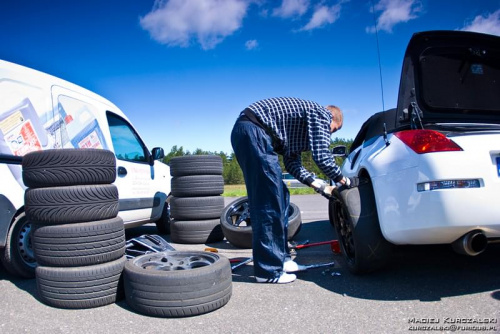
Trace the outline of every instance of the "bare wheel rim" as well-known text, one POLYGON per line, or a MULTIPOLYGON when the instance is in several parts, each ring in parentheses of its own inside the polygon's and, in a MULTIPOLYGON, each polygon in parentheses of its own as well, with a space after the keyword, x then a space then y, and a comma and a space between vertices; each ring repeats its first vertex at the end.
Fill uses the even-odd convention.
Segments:
POLYGON ((25 264, 33 268, 37 267, 36 266, 36 262, 32 245, 32 223, 27 222, 23 224, 18 235, 18 250, 20 258, 23 260, 25 264))
POLYGON ((236 203, 230 207, 226 214, 226 222, 235 227, 246 226, 251 226, 251 220, 249 207, 248 200, 236 203))
POLYGON ((182 252, 163 252, 141 257, 134 261, 135 265, 145 270, 168 271, 189 270, 209 266, 213 264, 218 260, 217 256, 210 254, 182 252))
POLYGON ((348 213, 340 201, 336 203, 337 223, 338 221, 337 228, 338 236, 343 247, 345 255, 350 262, 354 263, 355 259, 355 246, 354 239, 352 231, 352 226, 349 219, 348 213))
MULTIPOLYGON (((248 200, 246 200, 234 204, 230 206, 226 213, 225 217, 225 221, 230 225, 235 226, 233 227, 251 226, 251 219, 249 207, 248 200)), ((290 204, 288 211, 288 216, 291 217, 294 215, 294 207, 290 204)))

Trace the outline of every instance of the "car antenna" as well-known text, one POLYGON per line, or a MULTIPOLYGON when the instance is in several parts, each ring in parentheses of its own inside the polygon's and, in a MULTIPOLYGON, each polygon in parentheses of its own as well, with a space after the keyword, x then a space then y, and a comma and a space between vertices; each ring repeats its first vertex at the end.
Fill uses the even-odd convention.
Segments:
POLYGON ((383 123, 384 131, 383 136, 386 146, 389 146, 391 143, 389 139, 388 140, 387 131, 386 124, 385 122, 383 123))
POLYGON ((385 109, 384 95, 383 82, 382 74, 381 63, 380 51, 378 34, 377 21, 375 17, 375 13, 374 4, 373 0, 371 0, 373 18, 377 45, 377 52, 378 58, 379 74, 381 90, 382 108, 383 112, 385 109))

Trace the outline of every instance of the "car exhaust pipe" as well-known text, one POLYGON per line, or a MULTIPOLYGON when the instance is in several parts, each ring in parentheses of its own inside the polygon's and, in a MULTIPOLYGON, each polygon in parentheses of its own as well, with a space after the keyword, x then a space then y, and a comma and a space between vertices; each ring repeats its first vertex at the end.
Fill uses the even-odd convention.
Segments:
POLYGON ((466 234, 451 244, 453 248, 457 253, 471 256, 475 256, 481 254, 486 248, 488 244, 488 240, 485 234, 481 231, 472 231, 466 234))

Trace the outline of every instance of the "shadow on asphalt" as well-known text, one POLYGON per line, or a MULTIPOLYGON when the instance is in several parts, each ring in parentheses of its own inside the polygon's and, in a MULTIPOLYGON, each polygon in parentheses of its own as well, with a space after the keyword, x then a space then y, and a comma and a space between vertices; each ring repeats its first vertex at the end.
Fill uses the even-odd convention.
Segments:
MULTIPOLYGON (((367 275, 357 276, 350 273, 345 266, 341 255, 334 254, 329 245, 305 248, 297 251, 295 260, 301 264, 314 264, 335 261, 335 266, 330 268, 318 268, 296 274, 299 280, 311 282, 334 293, 362 299, 394 301, 403 300, 438 301, 444 298, 478 293, 489 292, 492 299, 500 301, 500 244, 490 245, 485 252, 475 257, 468 257, 455 254, 448 245, 418 246, 400 246, 396 248, 390 264, 382 270, 367 275)), ((299 234, 293 240, 316 242, 336 239, 335 232, 327 220, 304 223, 299 234)), ((35 279, 20 279, 10 276, 0 264, 0 281, 8 280, 21 289, 38 299, 35 279)), ((233 274, 233 282, 254 283, 252 265, 248 264, 237 269, 233 274)), ((147 225, 126 231, 127 238, 144 234, 157 234, 156 226, 147 225)), ((237 249, 227 242, 227 241, 207 245, 223 250, 235 250, 235 257, 243 256, 242 251, 250 253, 250 251, 237 249)), ((132 311, 123 299, 116 303, 123 308, 132 311)), ((170 236, 162 236, 170 243, 170 236)))
MULTIPOLYGON (((449 245, 415 246, 400 246, 396 248, 390 263, 385 269, 373 273, 359 276, 351 274, 345 266, 342 256, 336 255, 331 256, 337 261, 335 267, 330 271, 315 269, 298 275, 299 279, 310 281, 322 287, 335 293, 363 299, 394 301, 401 300, 437 301, 443 298, 493 291, 490 297, 500 301, 500 244, 488 245, 486 252, 474 257, 469 257, 456 254, 449 245), (332 276, 331 273, 340 273, 342 276, 332 276)), ((333 239, 337 237, 328 221, 317 221, 304 224, 298 238, 306 238, 313 242, 320 241, 319 236, 326 235, 329 230, 333 239)), ((321 262, 326 262, 327 257, 318 256, 318 252, 308 254, 304 249, 299 251, 296 261, 305 264, 321 262)), ((329 245, 324 250, 328 255, 329 245)))

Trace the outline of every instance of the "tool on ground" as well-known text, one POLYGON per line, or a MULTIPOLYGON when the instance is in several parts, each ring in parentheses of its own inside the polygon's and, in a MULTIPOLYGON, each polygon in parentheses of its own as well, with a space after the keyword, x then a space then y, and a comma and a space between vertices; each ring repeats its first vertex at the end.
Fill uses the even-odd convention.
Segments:
POLYGON ((231 259, 230 262, 232 263, 237 261, 238 263, 231 266, 231 269, 232 271, 254 260, 252 259, 254 258, 249 257, 251 258, 246 258, 242 260, 236 259, 231 259))
POLYGON ((317 246, 329 244, 331 248, 332 252, 337 253, 335 254, 340 254, 341 250, 340 251, 340 246, 338 240, 322 241, 324 242, 309 243, 308 239, 305 241, 300 243, 294 242, 293 241, 288 244, 289 249, 296 250, 304 248, 317 246))
POLYGON ((166 251, 176 251, 176 249, 165 240, 158 235, 143 235, 126 241, 126 248, 125 252, 128 259, 136 257, 141 255, 166 251))
POLYGON ((335 265, 335 264, 332 260, 332 262, 316 264, 306 265, 301 265, 302 269, 302 270, 299 271, 305 271, 311 269, 319 268, 324 267, 330 267, 335 265))

